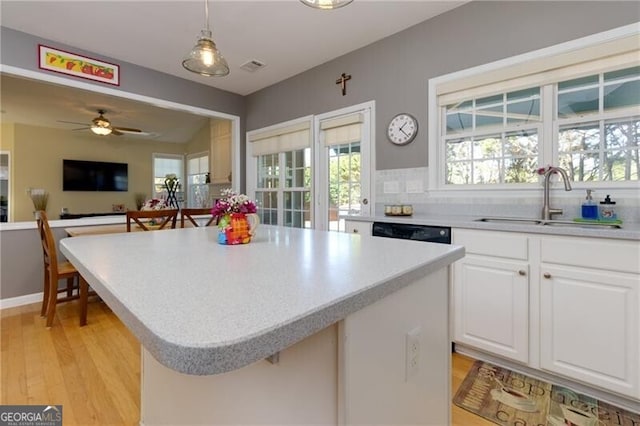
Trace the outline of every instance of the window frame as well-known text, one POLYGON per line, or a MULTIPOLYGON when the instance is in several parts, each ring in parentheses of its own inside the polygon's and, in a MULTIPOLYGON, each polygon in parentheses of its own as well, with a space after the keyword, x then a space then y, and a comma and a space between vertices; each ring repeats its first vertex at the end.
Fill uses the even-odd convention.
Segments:
POLYGON ((181 187, 181 191, 178 191, 176 195, 179 202, 183 202, 183 196, 185 187, 185 174, 186 170, 185 163, 185 155, 181 154, 163 153, 152 153, 152 165, 151 198, 166 198, 166 191, 158 193, 155 189, 155 180, 157 176, 155 172, 156 168, 156 164, 155 163, 156 159, 171 159, 180 160, 182 163, 182 171, 181 175, 177 176, 179 180, 181 187))
MULTIPOLYGON (((484 197, 497 194, 512 195, 523 191, 530 192, 540 189, 540 183, 498 184, 446 184, 446 147, 443 133, 446 128, 446 116, 445 105, 439 105, 439 97, 444 88, 449 90, 461 81, 462 91, 467 86, 472 94, 468 98, 491 96, 490 90, 484 93, 476 87, 471 87, 472 83, 484 80, 478 87, 497 87, 496 83, 510 71, 509 80, 521 81, 526 78, 527 64, 538 65, 547 58, 563 61, 574 52, 581 49, 590 54, 594 51, 603 56, 607 53, 606 47, 619 40, 624 44, 639 37, 640 33, 634 24, 520 55, 434 78, 429 80, 428 104, 429 113, 428 120, 429 125, 428 138, 429 159, 428 170, 428 190, 436 192, 458 194, 470 197, 484 197), (490 80, 492 74, 496 74, 495 81, 490 80)), ((556 93, 557 81, 538 84, 534 78, 529 86, 525 84, 521 88, 539 85, 541 89, 541 97, 540 101, 542 129, 539 135, 539 160, 541 167, 552 163, 558 159, 558 134, 561 124, 568 122, 576 123, 575 117, 570 120, 558 120, 555 115, 556 93)), ((626 192, 640 188, 640 181, 599 181, 595 182, 572 182, 574 189, 594 189, 619 190, 626 192)), ((563 81, 604 71, 588 72, 581 74, 573 74, 559 80, 563 81)), ((584 118, 585 122, 601 120, 603 115, 612 116, 617 114, 601 114, 584 118)), ((511 87, 492 93, 496 94, 518 90, 511 87)), ((601 66, 602 60, 597 56, 590 61, 601 66)), ((609 69, 627 68, 616 63, 611 65, 609 69)), ((578 61, 582 58, 578 55, 573 60, 578 61)), ((571 70, 575 72, 576 67, 572 65, 571 70)))
MULTIPOLYGON (((314 154, 313 131, 313 116, 311 115, 291 120, 248 132, 246 137, 247 193, 250 198, 255 198, 256 192, 271 192, 276 194, 277 212, 277 226, 284 226, 284 192, 293 190, 289 187, 286 187, 285 180, 285 172, 286 166, 285 153, 299 150, 283 150, 266 155, 276 155, 278 159, 278 187, 271 189, 258 187, 258 157, 253 155, 253 145, 250 141, 253 135, 261 133, 278 133, 281 129, 284 133, 288 129, 296 127, 299 125, 308 124, 309 128, 309 143, 310 155, 313 163, 314 154)), ((311 166, 311 187, 309 188, 311 200, 311 205, 310 218, 311 228, 315 227, 315 219, 313 202, 315 195, 313 181, 314 183, 314 170, 311 166)), ((292 189, 300 190, 299 186, 292 189)))
POLYGON ((199 175, 210 174, 211 170, 210 163, 210 155, 209 151, 203 151, 201 152, 193 153, 185 155, 184 168, 184 172, 185 178, 183 187, 184 191, 184 205, 187 207, 196 208, 207 207, 211 207, 210 205, 202 206, 197 206, 193 205, 193 201, 190 196, 192 186, 203 186, 207 187, 207 197, 210 204, 209 183, 195 184, 191 184, 189 177, 199 175), (193 174, 189 173, 189 166, 190 160, 198 159, 199 160, 206 157, 207 172, 201 173, 203 172, 193 174))

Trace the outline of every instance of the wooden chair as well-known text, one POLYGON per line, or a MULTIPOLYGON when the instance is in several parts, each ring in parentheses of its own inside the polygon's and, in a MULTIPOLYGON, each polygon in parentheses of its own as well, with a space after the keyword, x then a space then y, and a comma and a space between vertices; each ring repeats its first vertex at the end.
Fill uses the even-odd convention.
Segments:
POLYGON ((46 327, 51 327, 54 319, 57 303, 64 302, 76 299, 80 299, 80 326, 86 325, 87 321, 87 308, 89 291, 87 282, 70 262, 58 262, 57 250, 55 240, 51 231, 45 211, 39 211, 37 221, 38 231, 42 242, 44 265, 44 291, 43 302, 41 310, 41 316, 46 316, 46 327), (58 284, 60 279, 67 279, 67 284, 66 288, 59 289, 58 284), (66 292, 66 296, 58 299, 58 294, 62 292, 66 292), (73 289, 78 289, 78 294, 73 295, 73 289), (77 278, 78 284, 73 284, 77 278))
POLYGON ((136 211, 127 211, 126 215, 127 219, 127 226, 126 228, 127 232, 131 232, 131 224, 133 220, 143 231, 159 229, 164 229, 169 224, 171 229, 175 229, 177 219, 178 209, 164 209, 160 210, 136 211), (140 219, 152 219, 158 222, 158 226, 151 228, 149 223, 140 219))
POLYGON ((189 220, 194 227, 198 227, 200 226, 196 220, 194 220, 193 216, 203 215, 204 216, 208 215, 209 217, 207 221, 204 226, 216 225, 216 216, 213 216, 211 212, 212 208, 184 208, 180 210, 181 216, 180 222, 181 224, 181 228, 185 228, 185 218, 189 220))

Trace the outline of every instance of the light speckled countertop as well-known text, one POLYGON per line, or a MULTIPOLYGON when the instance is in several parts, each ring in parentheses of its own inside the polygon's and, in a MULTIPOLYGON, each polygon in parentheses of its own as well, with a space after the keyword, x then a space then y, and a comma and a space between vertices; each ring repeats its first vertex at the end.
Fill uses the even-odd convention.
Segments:
POLYGON ((633 240, 640 240, 640 223, 623 223, 621 229, 615 229, 594 227, 570 226, 557 226, 499 222, 480 222, 478 216, 439 216, 414 214, 413 216, 389 216, 379 215, 368 217, 351 216, 347 219, 351 221, 374 222, 384 222, 439 226, 445 226, 453 228, 478 229, 526 233, 573 236, 606 238, 633 240))
POLYGON ((261 226, 250 245, 224 246, 217 243, 217 229, 212 227, 78 237, 61 239, 61 250, 103 299, 161 364, 180 372, 201 375, 222 373, 242 367, 286 348, 410 283, 412 279, 439 269, 464 256, 464 249, 456 246, 362 236, 343 233, 261 226))

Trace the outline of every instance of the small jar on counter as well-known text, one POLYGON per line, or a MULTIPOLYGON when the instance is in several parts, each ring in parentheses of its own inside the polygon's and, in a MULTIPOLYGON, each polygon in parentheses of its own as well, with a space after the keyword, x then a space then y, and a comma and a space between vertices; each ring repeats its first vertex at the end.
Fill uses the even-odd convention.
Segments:
POLYGON ((616 220, 617 216, 615 212, 615 206, 616 202, 612 201, 609 195, 607 195, 604 200, 600 202, 599 217, 602 220, 616 220))

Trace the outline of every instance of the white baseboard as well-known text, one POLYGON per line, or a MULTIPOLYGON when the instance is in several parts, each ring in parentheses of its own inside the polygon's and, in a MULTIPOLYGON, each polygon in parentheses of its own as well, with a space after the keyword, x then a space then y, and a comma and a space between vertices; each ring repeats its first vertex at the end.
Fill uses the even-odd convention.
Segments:
POLYGON ((0 310, 29 304, 42 302, 43 292, 32 294, 10 298, 0 299, 0 310))

